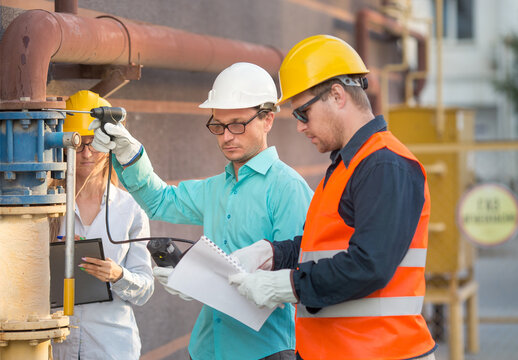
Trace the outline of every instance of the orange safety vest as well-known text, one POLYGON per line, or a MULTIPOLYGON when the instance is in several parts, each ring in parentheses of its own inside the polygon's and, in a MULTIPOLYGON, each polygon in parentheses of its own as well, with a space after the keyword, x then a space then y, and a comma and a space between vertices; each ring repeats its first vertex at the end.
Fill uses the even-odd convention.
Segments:
MULTIPOLYGON (((421 312, 425 289, 424 271, 428 238, 428 225, 430 213, 430 199, 425 170, 420 163, 425 178, 424 203, 419 222, 408 251, 392 278, 386 286, 364 298, 344 302, 326 307, 314 314, 309 313, 304 305, 298 304, 295 323, 296 333, 296 349, 304 360, 326 359, 406 359, 422 355, 431 350, 435 345, 421 312)), ((332 258, 337 252, 347 251, 350 239, 356 229, 345 224, 338 211, 340 199, 349 180, 359 163, 368 156, 379 149, 387 148, 399 155, 417 162, 415 156, 398 140, 388 131, 374 133, 354 156, 347 169, 342 161, 330 176, 325 187, 322 180, 315 193, 307 214, 305 229, 302 238, 299 263, 326 258, 332 258)))

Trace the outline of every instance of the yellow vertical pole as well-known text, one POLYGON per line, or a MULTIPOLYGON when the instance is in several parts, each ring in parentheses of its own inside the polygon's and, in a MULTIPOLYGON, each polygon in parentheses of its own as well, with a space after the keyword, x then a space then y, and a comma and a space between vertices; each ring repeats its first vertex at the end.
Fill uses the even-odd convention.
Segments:
POLYGON ((441 139, 443 136, 445 128, 445 120, 444 109, 442 99, 443 76, 442 74, 443 70, 442 57, 443 24, 443 0, 436 0, 436 60, 437 72, 436 95, 436 122, 438 138, 441 139))

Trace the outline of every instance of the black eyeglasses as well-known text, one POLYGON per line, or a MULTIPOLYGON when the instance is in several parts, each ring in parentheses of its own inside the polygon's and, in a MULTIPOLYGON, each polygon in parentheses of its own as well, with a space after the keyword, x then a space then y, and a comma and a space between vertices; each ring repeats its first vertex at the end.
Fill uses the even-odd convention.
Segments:
POLYGON ((98 151, 92 146, 92 142, 88 143, 84 143, 82 142, 80 146, 76 149, 77 154, 78 153, 82 152, 85 148, 87 145, 92 153, 96 153, 100 152, 98 151))
POLYGON ((331 89, 327 89, 314 97, 304 104, 294 109, 292 113, 295 118, 303 123, 307 123, 309 120, 307 116, 307 113, 308 107, 317 101, 321 99, 321 98, 326 92, 330 90, 331 89))
POLYGON ((253 120, 260 114, 268 110, 260 110, 246 122, 238 122, 226 124, 216 123, 211 123, 214 117, 213 114, 209 119, 206 126, 212 134, 216 135, 220 135, 224 134, 226 128, 231 133, 236 135, 244 133, 247 125, 253 120))

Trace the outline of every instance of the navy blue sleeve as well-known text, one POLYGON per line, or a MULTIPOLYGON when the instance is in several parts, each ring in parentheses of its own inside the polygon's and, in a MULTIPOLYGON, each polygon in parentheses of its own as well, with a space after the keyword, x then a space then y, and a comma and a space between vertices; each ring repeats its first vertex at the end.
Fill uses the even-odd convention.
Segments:
POLYGON ((293 240, 277 241, 272 242, 274 252, 273 261, 273 270, 288 269, 294 269, 298 266, 298 261, 302 236, 296 236, 293 240))
POLYGON ((339 213, 346 223, 356 229, 350 240, 348 251, 339 253, 330 259, 322 259, 318 263, 310 262, 299 264, 299 269, 293 272, 294 286, 301 303, 310 308, 320 308, 345 301, 364 297, 383 287, 389 282, 406 253, 414 235, 424 203, 424 176, 418 163, 402 157, 386 149, 381 149, 363 160, 356 169, 345 189, 339 205, 339 213))

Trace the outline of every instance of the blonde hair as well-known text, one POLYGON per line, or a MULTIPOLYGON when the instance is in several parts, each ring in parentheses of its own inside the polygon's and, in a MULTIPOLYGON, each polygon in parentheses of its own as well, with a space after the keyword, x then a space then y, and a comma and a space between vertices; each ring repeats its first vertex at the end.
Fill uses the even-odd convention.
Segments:
MULTIPOLYGON (((109 169, 109 163, 108 154, 105 154, 98 162, 95 166, 92 171, 87 177, 84 182, 80 189, 76 189, 75 199, 81 192, 90 182, 94 178, 100 175, 101 179, 102 192, 104 193, 107 181, 109 169)), ((49 218, 49 230, 50 242, 57 242, 57 237, 61 228, 63 217, 56 217, 54 218, 49 218)), ((112 172, 110 181, 112 185, 119 187, 120 183, 116 173, 112 166, 112 172)), ((64 187, 66 192, 66 184, 65 180, 60 180, 52 179, 49 184, 49 186, 60 186, 64 187)))

